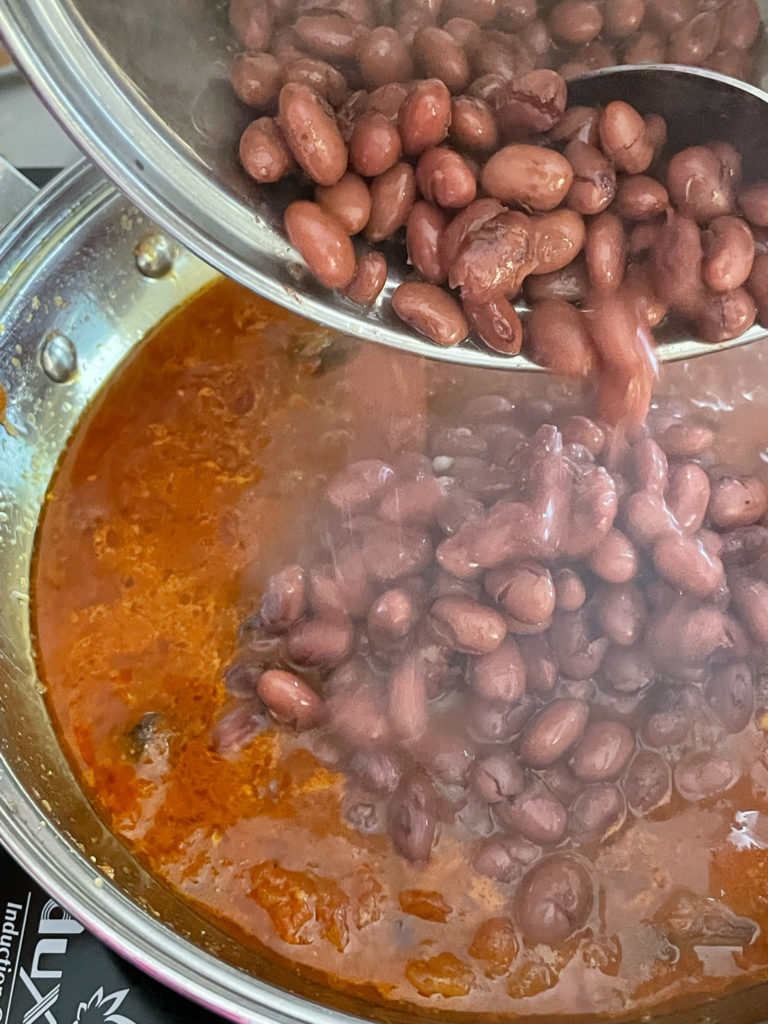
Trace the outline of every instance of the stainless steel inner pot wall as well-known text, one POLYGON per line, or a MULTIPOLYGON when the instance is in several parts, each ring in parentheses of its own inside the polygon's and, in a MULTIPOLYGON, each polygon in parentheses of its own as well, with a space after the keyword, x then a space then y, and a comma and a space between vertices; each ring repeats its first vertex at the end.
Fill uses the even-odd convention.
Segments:
MULTIPOLYGON (((63 126, 127 196, 181 242, 224 273, 270 299, 309 318, 348 333, 437 359, 509 369, 537 369, 524 356, 506 357, 470 341, 453 348, 441 348, 422 338, 391 311, 389 298, 408 270, 398 245, 385 249, 391 275, 374 308, 364 311, 338 294, 319 286, 282 234, 282 208, 297 195, 293 179, 261 191, 241 168, 237 157, 238 139, 254 113, 238 102, 229 83, 229 62, 238 48, 227 19, 228 0, 180 0, 176 4, 139 0, 123 4, 101 0, 5 0, 0 6, 0 29, 17 60, 63 126)), ((768 62, 764 40, 754 85, 768 89, 768 62)), ((692 352, 689 345, 663 346, 663 359, 687 358, 692 352)), ((766 333, 756 325, 742 340, 752 340, 766 333)), ((764 22, 768 16, 768 0, 758 0, 764 22)), ((719 77, 698 70, 700 77, 719 77)), ((686 332, 674 336, 687 341, 686 332)))
MULTIPOLYGON (((149 330, 217 276, 211 269, 168 239, 90 166, 82 164, 53 182, 0 237, 0 381, 8 399, 0 433, 0 734, 0 841, 46 889, 106 942, 154 976, 233 1021, 316 1024, 375 1018, 413 1023, 415 1015, 377 1009, 297 978, 288 966, 275 966, 237 943, 150 876, 98 818, 80 788, 58 744, 47 710, 34 659, 30 585, 35 532, 48 487, 62 452, 83 411, 149 330)), ((708 1024, 758 1021, 764 1014, 766 985, 705 1006, 708 1024)), ((663 1020, 701 1022, 702 1007, 663 1020)))

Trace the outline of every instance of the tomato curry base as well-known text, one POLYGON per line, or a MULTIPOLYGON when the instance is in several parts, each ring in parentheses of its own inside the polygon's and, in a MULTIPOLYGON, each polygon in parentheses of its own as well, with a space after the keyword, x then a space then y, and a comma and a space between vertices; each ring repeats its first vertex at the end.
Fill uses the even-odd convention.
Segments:
MULTIPOLYGON (((509 887, 474 873, 450 826, 444 824, 428 867, 411 866, 393 851, 386 835, 358 833, 341 814, 345 778, 326 767, 313 734, 293 738, 271 729, 237 753, 221 756, 211 749, 211 725, 230 704, 221 679, 234 650, 238 624, 257 607, 266 575, 308 550, 320 492, 331 474, 352 458, 388 455, 422 436, 430 411, 478 393, 563 392, 555 381, 441 366, 333 337, 231 284, 220 282, 160 326, 106 388, 75 434, 50 490, 38 541, 34 603, 41 672, 60 739, 87 794, 110 827, 158 877, 257 951, 346 991, 364 987, 369 999, 439 1010, 502 1014, 624 1014, 711 995, 768 977, 768 822, 768 760, 757 728, 745 735, 756 759, 751 771, 725 796, 701 805, 679 805, 633 824, 595 854, 596 907, 587 930, 561 950, 483 942, 482 923, 511 915, 509 887), (757 939, 745 950, 719 947, 672 951, 650 923, 655 911, 677 884, 717 898, 761 927, 757 939), (762 812, 750 840, 738 842, 739 811, 762 812), (146 743, 137 742, 136 724, 149 712, 162 724, 146 743)), ((762 356, 750 350, 713 357, 719 364, 696 373, 673 367, 666 384, 704 396, 747 380, 768 379, 762 356)), ((722 412, 728 458, 751 468, 759 464, 735 412, 722 412)), ((768 394, 758 388, 750 397, 749 424, 768 412, 768 394)))

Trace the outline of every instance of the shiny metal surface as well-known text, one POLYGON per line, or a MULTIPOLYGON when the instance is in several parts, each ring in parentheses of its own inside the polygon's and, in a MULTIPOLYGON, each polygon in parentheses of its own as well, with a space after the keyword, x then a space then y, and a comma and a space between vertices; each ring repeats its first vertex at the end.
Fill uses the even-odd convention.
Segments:
MULTIPOLYGON (((453 349, 441 349, 412 332, 392 313, 388 299, 407 269, 400 253, 389 252, 390 276, 384 292, 374 309, 364 311, 317 284, 281 233, 282 208, 294 195, 295 183, 260 191, 238 166, 237 143, 250 112, 238 102, 228 83, 228 63, 236 48, 228 25, 226 0, 179 0, 174 4, 140 0, 120 4, 98 0, 5 0, 0 6, 0 27, 10 50, 61 123, 125 194, 183 244, 229 276, 298 313, 339 330, 436 359, 507 369, 536 369, 526 358, 501 356, 469 341, 453 349)), ((687 358, 701 351, 689 337, 678 337, 662 354, 663 359, 687 358)), ((696 80, 720 81, 723 89, 742 91, 739 85, 708 72, 680 71, 696 80)), ((767 333, 756 327, 737 341, 740 345, 767 333)), ((610 98, 611 81, 600 73, 600 86, 610 98)), ((710 107, 698 123, 708 132, 710 107)), ((759 0, 764 16, 768 13, 768 0, 759 0)), ((768 76, 762 75, 758 84, 768 85, 768 76)))

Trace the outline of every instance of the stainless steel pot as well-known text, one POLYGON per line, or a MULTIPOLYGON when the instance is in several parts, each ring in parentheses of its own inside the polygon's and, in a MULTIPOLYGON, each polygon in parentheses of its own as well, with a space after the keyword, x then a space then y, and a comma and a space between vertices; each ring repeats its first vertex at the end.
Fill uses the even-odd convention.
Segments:
MULTIPOLYGON (((0 841, 52 895, 102 939, 144 970, 228 1019, 251 1024, 343 1024, 373 1018, 414 1023, 414 1014, 378 1009, 298 979, 287 967, 278 967, 248 950, 202 917, 148 873, 102 823, 81 790, 59 746, 48 715, 34 657, 30 585, 35 532, 46 492, 61 454, 85 407, 148 331, 178 306, 216 278, 215 272, 165 236, 92 167, 83 163, 51 183, 0 235, 0 382, 8 398, 0 432, 0 793, 0 841)), ((717 1002, 665 1020, 730 1024, 760 1020, 765 1004, 766 985, 717 1002)), ((4 168, 0 174, 0 221, 30 193, 23 179, 4 168)))

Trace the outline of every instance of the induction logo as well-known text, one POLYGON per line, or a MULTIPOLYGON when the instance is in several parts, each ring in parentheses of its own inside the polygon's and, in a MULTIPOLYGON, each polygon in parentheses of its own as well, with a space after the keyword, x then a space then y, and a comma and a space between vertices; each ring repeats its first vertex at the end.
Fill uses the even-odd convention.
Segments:
POLYGON ((127 988, 106 996, 101 986, 91 997, 88 1003, 80 1003, 75 1019, 73 1024, 135 1024, 130 1018, 116 1012, 120 1007, 129 991, 127 988))

